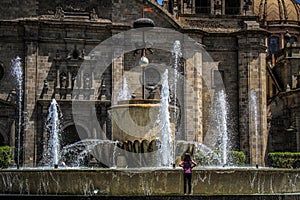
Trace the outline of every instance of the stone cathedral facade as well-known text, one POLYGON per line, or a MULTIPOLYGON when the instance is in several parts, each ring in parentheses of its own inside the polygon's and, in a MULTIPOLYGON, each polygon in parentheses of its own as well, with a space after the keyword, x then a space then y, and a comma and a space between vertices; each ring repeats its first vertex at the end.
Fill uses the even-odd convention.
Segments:
MULTIPOLYGON (((132 53, 126 53, 113 61, 100 77, 91 70, 79 71, 82 62, 86 62, 93 66, 92 60, 93 50, 98 44, 115 35, 132 29, 135 20, 142 17, 142 9, 147 8, 149 12, 145 12, 143 16, 154 20, 155 26, 173 30, 188 36, 204 47, 211 57, 222 79, 229 102, 233 148, 245 152, 248 165, 266 165, 266 156, 268 152, 281 151, 290 151, 295 152, 300 150, 300 112, 299 108, 300 90, 300 21, 300 5, 294 0, 164 0, 161 6, 154 0, 59 0, 49 1, 35 0, 21 1, 3 0, 0 7, 0 144, 13 147, 15 158, 18 152, 21 166, 35 166, 40 162, 45 138, 45 123, 50 102, 53 97, 57 100, 64 116, 62 124, 64 145, 70 144, 84 138, 93 138, 97 137, 113 139, 111 122, 107 111, 116 101, 117 95, 114 89, 115 85, 137 60, 132 53), (16 132, 17 111, 15 83, 11 75, 11 59, 20 56, 24 72, 24 86, 22 124, 22 135, 18 138, 16 132), (79 109, 87 111, 96 108, 97 119, 102 131, 97 130, 85 115, 80 116, 82 120, 76 128, 72 111, 72 102, 75 98, 80 103, 79 109), (249 110, 251 91, 255 91, 257 98, 257 128, 249 110), (92 101, 94 107, 89 106, 92 101)), ((200 74, 191 70, 188 63, 206 65, 199 55, 192 59, 183 61, 181 70, 185 77, 194 81, 197 105, 189 105, 189 97, 184 97, 184 111, 180 139, 197 141, 201 142, 206 135, 207 123, 207 97, 200 74), (195 129, 190 129, 192 123, 195 129)), ((160 59, 157 55, 171 56, 169 52, 159 50, 148 56, 150 60, 163 63, 170 62, 170 59, 160 59)), ((140 89, 135 92, 136 98, 141 96, 140 89)))

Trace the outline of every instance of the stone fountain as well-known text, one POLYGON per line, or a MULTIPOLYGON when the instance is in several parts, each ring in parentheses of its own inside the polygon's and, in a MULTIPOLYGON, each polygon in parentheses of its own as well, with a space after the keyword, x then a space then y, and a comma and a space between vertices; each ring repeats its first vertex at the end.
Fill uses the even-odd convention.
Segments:
MULTIPOLYGON (((80 155, 82 159, 91 153, 96 157, 108 157, 109 168, 92 168, 82 167, 79 163, 77 167, 39 168, 6 169, 0 171, 0 193, 6 195, 80 195, 85 196, 98 195, 102 196, 113 195, 144 195, 167 195, 182 194, 182 172, 180 168, 172 166, 178 157, 186 151, 202 151, 212 156, 214 152, 210 147, 200 142, 176 140, 177 124, 177 118, 180 118, 180 108, 175 100, 171 104, 168 100, 170 96, 168 78, 162 77, 154 84, 146 84, 143 72, 143 94, 141 98, 132 97, 131 99, 121 99, 115 104, 111 106, 109 111, 112 121, 112 140, 83 140, 67 146, 61 152, 61 156, 70 153, 70 149, 75 149, 71 153, 80 155), (159 99, 154 99, 156 87, 161 94, 159 99), (149 98, 145 96, 145 90, 149 90, 149 98)), ((270 195, 286 193, 300 193, 299 170, 284 170, 250 167, 207 167, 201 166, 193 171, 193 193, 211 195, 234 195, 238 194, 249 195, 270 195)), ((219 149, 225 151, 222 155, 220 163, 223 165, 227 164, 226 152, 228 146, 228 133, 226 130, 219 139, 219 149)), ((220 98, 220 109, 225 110, 224 95, 221 91, 220 98)), ((224 124, 226 114, 217 119, 224 124)), ((50 114, 57 108, 53 102, 50 114)), ((51 163, 58 164, 58 158, 51 163)), ((141 55, 145 57, 145 48, 141 55)), ((52 134, 58 131, 53 128, 52 134)), ((175 91, 176 85, 170 91, 175 91)), ((173 99, 178 94, 175 92, 173 99)), ((227 127, 221 127, 224 131, 227 127)), ((127 92, 126 98, 130 97, 127 92)), ((147 61, 143 58, 143 62, 147 61)))

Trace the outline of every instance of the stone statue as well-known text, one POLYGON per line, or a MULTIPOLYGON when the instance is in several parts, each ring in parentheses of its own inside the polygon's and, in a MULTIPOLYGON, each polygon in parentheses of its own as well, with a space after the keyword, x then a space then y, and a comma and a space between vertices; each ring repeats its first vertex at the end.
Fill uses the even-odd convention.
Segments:
POLYGON ((83 79, 84 77, 84 83, 83 88, 86 89, 90 89, 91 86, 89 74, 87 73, 85 73, 83 79))
POLYGON ((67 86, 67 77, 65 72, 62 72, 60 75, 60 87, 61 89, 65 89, 67 86))
POLYGON ((43 98, 45 94, 46 96, 49 89, 48 82, 49 81, 45 80, 44 81, 42 92, 40 97, 43 98))
POLYGON ((56 12, 55 10, 54 18, 57 19, 63 20, 64 16, 64 12, 62 8, 63 7, 56 7, 56 12))
POLYGON ((93 8, 90 14, 90 20, 94 21, 98 19, 98 16, 94 8, 93 8))

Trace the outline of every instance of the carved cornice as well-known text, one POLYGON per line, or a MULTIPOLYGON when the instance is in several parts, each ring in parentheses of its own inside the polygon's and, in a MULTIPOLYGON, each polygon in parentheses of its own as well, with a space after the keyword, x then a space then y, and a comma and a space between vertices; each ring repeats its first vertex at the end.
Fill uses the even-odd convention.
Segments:
POLYGON ((197 19, 185 19, 185 23, 191 27, 204 30, 208 32, 233 32, 237 31, 241 29, 241 26, 239 21, 229 22, 227 23, 221 20, 217 20, 197 19))

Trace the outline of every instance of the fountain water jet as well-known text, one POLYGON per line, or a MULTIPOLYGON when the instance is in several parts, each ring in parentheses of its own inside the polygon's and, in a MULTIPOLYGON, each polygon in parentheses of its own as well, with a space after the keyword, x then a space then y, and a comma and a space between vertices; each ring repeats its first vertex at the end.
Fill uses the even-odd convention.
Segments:
POLYGON ((49 132, 49 136, 45 158, 49 163, 50 166, 54 166, 55 168, 58 166, 60 159, 60 131, 61 133, 60 126, 60 120, 62 116, 61 111, 60 113, 59 107, 55 99, 52 99, 51 103, 49 107, 48 112, 46 127, 47 128, 49 132))
POLYGON ((250 101, 249 102, 249 108, 251 115, 251 119, 254 123, 254 127, 255 147, 255 157, 256 167, 258 167, 258 156, 259 152, 258 141, 259 134, 258 136, 258 128, 259 122, 258 115, 258 111, 257 93, 253 88, 250 92, 249 96, 250 101))
POLYGON ((11 61, 12 69, 12 74, 15 79, 17 83, 16 89, 17 95, 17 111, 18 115, 17 130, 17 167, 18 169, 20 165, 21 149, 21 137, 22 119, 22 107, 23 89, 23 71, 21 62, 21 58, 17 56, 16 58, 11 61))
MULTIPOLYGON (((176 107, 177 103, 177 82, 179 77, 178 70, 180 59, 182 55, 181 48, 181 44, 179 40, 176 40, 174 43, 172 52, 174 60, 174 81, 172 87, 173 87, 173 91, 174 95, 173 98, 174 104, 176 107)), ((174 122, 178 121, 177 120, 177 113, 175 110, 174 115, 174 122)), ((174 132, 176 136, 177 129, 176 125, 175 127, 175 131, 174 132)))
POLYGON ((131 94, 130 94, 127 81, 126 77, 123 78, 123 83, 122 88, 119 93, 118 97, 118 101, 127 100, 129 100, 131 98, 131 94))
POLYGON ((220 142, 220 149, 222 153, 222 163, 220 163, 224 166, 228 164, 228 160, 229 140, 227 122, 228 108, 226 100, 226 96, 224 90, 222 90, 217 93, 217 97, 216 101, 217 105, 217 119, 219 123, 218 123, 220 142))
POLYGON ((172 147, 172 140, 174 140, 174 138, 172 138, 172 134, 170 121, 169 104, 169 97, 168 74, 168 70, 166 69, 162 77, 162 83, 161 96, 160 100, 161 106, 159 112, 159 124, 161 128, 160 135, 160 140, 161 142, 159 150, 159 154, 158 158, 159 160, 158 164, 161 166, 169 166, 173 164, 174 162, 173 157, 174 159, 174 150, 173 152, 174 147, 172 147))
MULTIPOLYGON (((173 100, 174 106, 177 106, 177 82, 179 77, 178 70, 180 69, 178 69, 182 55, 181 48, 181 44, 179 40, 176 40, 173 45, 172 53, 174 61, 174 67, 173 65, 174 71, 174 75, 173 92, 174 93, 173 100)), ((177 114, 176 109, 173 114, 174 114, 174 136, 173 141, 174 139, 173 148, 173 152, 175 152, 175 141, 178 129, 177 118, 177 114)), ((175 162, 175 153, 173 153, 173 158, 175 162)))
POLYGON ((231 149, 231 141, 229 127, 229 120, 228 116, 229 112, 229 108, 228 106, 227 99, 224 89, 215 92, 214 99, 211 110, 211 120, 210 124, 211 128, 204 139, 204 143, 206 147, 211 149, 210 153, 211 152, 215 152, 216 156, 214 158, 215 165, 222 166, 231 166, 234 161, 229 159, 228 153, 231 149), (216 158, 217 155, 217 160, 216 158))

